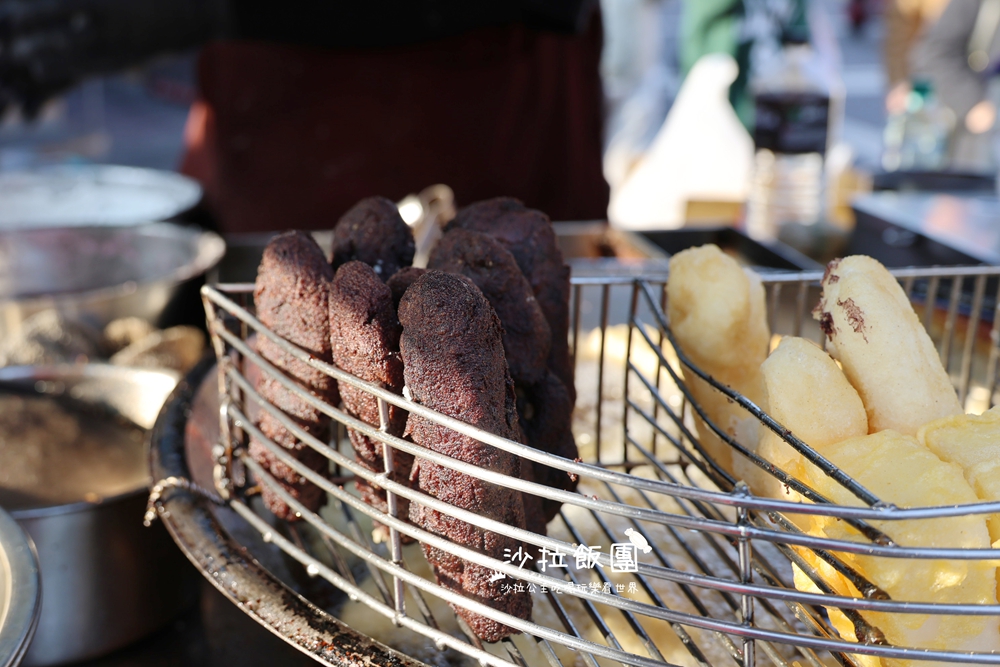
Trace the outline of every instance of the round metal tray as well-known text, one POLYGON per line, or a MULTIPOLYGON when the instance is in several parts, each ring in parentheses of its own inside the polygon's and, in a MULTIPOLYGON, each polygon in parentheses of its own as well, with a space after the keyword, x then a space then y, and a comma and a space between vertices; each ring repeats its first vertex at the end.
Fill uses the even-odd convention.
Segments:
MULTIPOLYGON (((187 557, 221 593, 260 624, 292 645, 321 663, 341 667, 369 664, 384 667, 427 667, 421 663, 354 630, 316 606, 269 571, 281 563, 261 563, 264 549, 247 549, 248 534, 233 538, 243 522, 233 511, 212 501, 206 492, 175 487, 166 490, 161 500, 159 518, 187 557)), ((201 488, 212 488, 212 469, 211 448, 218 440, 219 416, 217 378, 213 359, 206 359, 193 369, 177 386, 160 413, 151 434, 149 456, 153 480, 188 479, 201 488)))

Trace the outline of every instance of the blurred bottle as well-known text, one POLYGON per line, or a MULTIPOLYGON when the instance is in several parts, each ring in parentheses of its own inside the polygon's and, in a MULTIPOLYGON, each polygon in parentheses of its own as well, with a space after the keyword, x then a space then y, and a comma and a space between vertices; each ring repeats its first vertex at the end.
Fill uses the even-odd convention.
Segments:
POLYGON ((887 122, 884 137, 883 168, 888 171, 942 171, 948 164, 948 141, 954 125, 954 119, 952 113, 936 101, 930 83, 926 81, 916 81, 907 95, 905 109, 899 113, 891 115, 887 122))
POLYGON ((808 226, 815 225, 823 217, 824 159, 830 137, 834 83, 831 69, 811 46, 803 31, 789 30, 782 35, 782 47, 771 60, 760 65, 751 83, 755 106, 754 139, 756 152, 746 216, 746 230, 752 237, 764 240, 777 238, 780 227, 792 223, 808 226))

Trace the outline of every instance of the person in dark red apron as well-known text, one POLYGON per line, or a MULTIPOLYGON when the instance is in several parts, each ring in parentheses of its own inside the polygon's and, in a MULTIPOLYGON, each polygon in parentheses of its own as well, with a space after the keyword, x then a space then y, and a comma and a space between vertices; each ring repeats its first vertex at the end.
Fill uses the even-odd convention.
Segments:
MULTIPOLYGON (((397 199, 437 182, 452 186, 459 205, 494 196, 513 196, 557 219, 604 219, 609 192, 601 171, 602 94, 598 70, 601 45, 600 18, 592 3, 581 0, 523 0, 507 3, 463 3, 456 0, 384 1, 351 5, 295 0, 275 6, 261 2, 173 0, 66 0, 76 14, 4 24, 0 14, 0 98, 31 106, 86 74, 113 69, 163 51, 209 41, 198 60, 199 94, 186 128, 187 153, 180 168, 204 183, 209 208, 225 232, 328 228, 356 201, 373 193, 397 199), (94 33, 60 48, 39 46, 34 54, 7 48, 43 30, 94 33)), ((32 7, 28 0, 0 0, 0 13, 5 6, 32 7)))

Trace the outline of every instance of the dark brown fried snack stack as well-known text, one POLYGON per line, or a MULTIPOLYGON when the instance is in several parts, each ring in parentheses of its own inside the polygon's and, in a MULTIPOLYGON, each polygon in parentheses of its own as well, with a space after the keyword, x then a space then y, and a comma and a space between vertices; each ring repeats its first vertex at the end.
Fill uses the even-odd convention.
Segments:
MULTIPOLYGON (((528 444, 537 449, 572 460, 578 459, 578 450, 571 429, 573 404, 568 392, 559 378, 549 370, 539 383, 517 386, 517 403, 520 422, 528 444)), ((574 491, 577 486, 578 478, 570 473, 533 461, 533 481, 561 490, 574 491)), ((562 503, 551 499, 541 499, 543 522, 541 531, 534 531, 544 533, 544 526, 557 515, 562 503)))
MULTIPOLYGON (((416 402, 503 437, 514 439, 519 437, 514 392, 503 351, 501 323, 486 299, 470 280, 463 277, 430 270, 408 288, 398 308, 403 331, 400 344, 407 388, 416 402)), ((515 527, 526 527, 521 493, 480 480, 417 457, 410 480, 420 490, 440 500, 515 527)), ((532 603, 530 593, 507 590, 511 579, 490 580, 493 571, 426 544, 423 550, 440 584, 491 607, 523 619, 530 619, 532 603)), ((521 458, 460 434, 412 413, 407 424, 407 432, 418 445, 505 475, 519 476, 521 458)), ((417 503, 410 504, 410 520, 426 530, 503 561, 523 544, 507 535, 481 529, 417 503)), ((495 642, 519 631, 455 605, 455 610, 482 641, 495 642)))
MULTIPOLYGON (((333 362, 342 369, 363 380, 377 384, 397 394, 401 394, 404 382, 402 361, 399 350, 401 329, 389 286, 380 280, 371 266, 359 261, 350 261, 337 270, 330 290, 329 315, 333 362)), ((350 414, 376 427, 380 425, 377 397, 342 382, 340 392, 345 410, 350 414)), ((379 473, 384 472, 383 444, 356 431, 348 430, 349 437, 359 462, 368 469, 379 473)), ((358 477, 355 483, 363 501, 384 512, 388 511, 385 491, 358 477)), ((408 483, 413 460, 412 454, 395 450, 393 481, 408 483)), ((388 434, 402 436, 408 413, 390 404, 388 414, 388 434)), ((398 503, 399 517, 408 518, 409 501, 399 496, 398 503)))
MULTIPOLYGON (((573 375, 568 349, 568 319, 569 273, 556 244, 550 221, 543 213, 526 209, 518 200, 499 198, 474 204, 462 210, 451 224, 431 260, 441 255, 454 257, 451 261, 438 260, 440 268, 461 272, 473 278, 494 306, 506 331, 524 331, 533 322, 521 291, 514 287, 516 281, 509 277, 510 269, 496 257, 498 253, 468 230, 474 229, 493 238, 497 244, 507 249, 536 297, 537 311, 547 318, 550 328, 550 346, 542 367, 536 358, 519 354, 509 345, 510 335, 504 336, 505 347, 517 391, 519 415, 527 443, 534 448, 575 460, 579 454, 572 435, 572 416, 575 394, 571 383, 573 375), (514 369, 525 365, 524 358, 533 362, 531 375, 514 369)), ((561 503, 525 495, 531 530, 544 534, 545 524, 557 514, 561 503)), ((575 490, 577 479, 567 473, 533 461, 532 480, 562 490, 575 490)), ((537 337, 530 344, 538 346, 537 337)))
POLYGON ((402 268, 412 265, 415 249, 412 232, 403 220, 395 204, 384 197, 370 197, 360 201, 340 218, 334 230, 332 266, 334 270, 349 261, 356 260, 370 265, 381 280, 385 281, 402 268))
POLYGON ((390 277, 387 284, 391 290, 394 308, 398 311, 400 301, 408 288, 421 276, 425 273, 427 269, 409 266, 401 269, 390 277))
POLYGON ((568 345, 570 280, 570 270, 564 261, 550 220, 543 212, 527 208, 518 200, 511 198, 496 198, 479 202, 460 210, 446 229, 465 229, 481 232, 494 237, 513 255, 522 272, 527 279, 549 324, 551 335, 551 347, 547 364, 563 383, 575 404, 574 371, 568 345))
MULTIPOLYGON (((275 236, 267 245, 258 272, 254 294, 257 317, 268 328, 318 359, 329 363, 332 359, 329 328, 328 293, 333 273, 322 251, 310 235, 296 230, 275 236)), ((329 376, 296 359, 282 350, 265 336, 257 336, 256 347, 258 353, 308 392, 331 404, 339 403, 336 382, 329 376)), ((310 435, 325 441, 329 432, 329 418, 307 402, 284 387, 274 378, 261 374, 255 382, 257 393, 287 414, 310 435)), ((327 501, 323 491, 276 458, 259 442, 252 438, 249 449, 251 456, 279 480, 283 488, 313 512, 327 501)), ((294 457, 312 470, 325 473, 328 467, 325 457, 298 440, 273 417, 261 409, 257 418, 257 427, 269 438, 291 452, 294 457)), ((262 484, 262 495, 267 508, 281 519, 296 520, 295 514, 267 484, 262 484)))
POLYGON ((503 345, 512 380, 517 384, 541 382, 546 373, 546 365, 551 345, 551 335, 549 326, 530 285, 519 268, 515 258, 496 240, 487 234, 458 228, 447 232, 436 246, 429 260, 428 268, 464 275, 473 281, 493 307, 503 326, 503 345))

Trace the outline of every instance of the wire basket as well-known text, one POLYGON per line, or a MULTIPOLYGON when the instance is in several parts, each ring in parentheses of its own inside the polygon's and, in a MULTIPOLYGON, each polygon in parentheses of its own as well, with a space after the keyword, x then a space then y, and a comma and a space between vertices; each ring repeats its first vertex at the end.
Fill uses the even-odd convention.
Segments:
MULTIPOLYGON (((950 604, 893 600, 838 558, 837 553, 861 553, 889 558, 994 560, 991 549, 914 548, 894 543, 870 521, 899 521, 1000 512, 1000 503, 905 509, 889 506, 790 436, 786 440, 860 499, 864 506, 804 504, 755 496, 707 456, 695 434, 693 405, 680 373, 699 373, 673 345, 665 313, 665 277, 573 277, 571 345, 579 392, 573 424, 581 458, 572 462, 499 437, 426 408, 315 359, 262 326, 251 311, 253 284, 219 284, 202 292, 219 368, 221 442, 214 448, 216 499, 233 510, 263 539, 347 595, 347 600, 332 612, 347 624, 421 661, 507 666, 715 664, 843 665, 870 664, 871 657, 997 665, 1000 655, 890 646, 860 612, 989 616, 1000 625, 1000 605, 950 604), (248 343, 250 335, 265 336, 295 358, 376 396, 383 416, 392 404, 503 450, 580 476, 578 494, 499 474, 435 453, 360 421, 306 393, 256 353, 248 343), (564 503, 545 536, 514 528, 450 505, 391 480, 394 451, 402 451, 492 483, 564 503), (435 583, 418 545, 404 546, 404 535, 480 564, 533 593, 534 611, 531 622, 509 616, 435 583), (398 497, 416 501, 481 528, 504 533, 537 548, 538 558, 498 560, 451 542, 395 516, 398 497), (331 443, 316 440, 257 394, 243 372, 248 360, 340 424, 331 443), (265 444, 275 456, 330 494, 328 506, 313 514, 283 490, 246 452, 250 436, 265 444), (247 416, 252 404, 269 412, 297 437, 332 461, 330 478, 312 472, 263 435, 247 416), (496 644, 482 644, 444 602, 458 605, 522 631, 496 644), (822 539, 801 532, 791 518, 808 514, 837 517, 857 528, 858 541, 822 539), (351 428, 385 444, 386 473, 374 473, 357 463, 343 431, 351 428), (303 521, 290 523, 275 520, 255 496, 253 478, 270 485, 303 521), (362 502, 347 481, 358 476, 387 490, 388 514, 362 502), (863 596, 834 595, 813 566, 817 558, 847 577, 863 596), (839 608, 855 625, 860 642, 843 641, 830 623, 831 608, 839 608), (820 593, 795 589, 791 562, 814 582, 820 593), (372 542, 372 521, 385 525, 385 542, 372 542)), ((1000 317, 996 317, 998 267, 903 269, 894 272, 932 335, 963 402, 978 411, 995 403, 1000 317)), ((821 273, 765 274, 771 332, 823 339, 808 311, 818 298, 821 273)), ((758 458, 757 464, 806 497, 818 498, 805 484, 758 458)), ((779 433, 782 428, 742 396, 714 385, 779 433)), ((301 647, 312 646, 308 626, 285 636, 301 647)), ((163 509, 166 488, 183 484, 175 480, 154 488, 153 505, 163 509)), ((736 450, 755 458, 735 440, 727 439, 736 450)))

